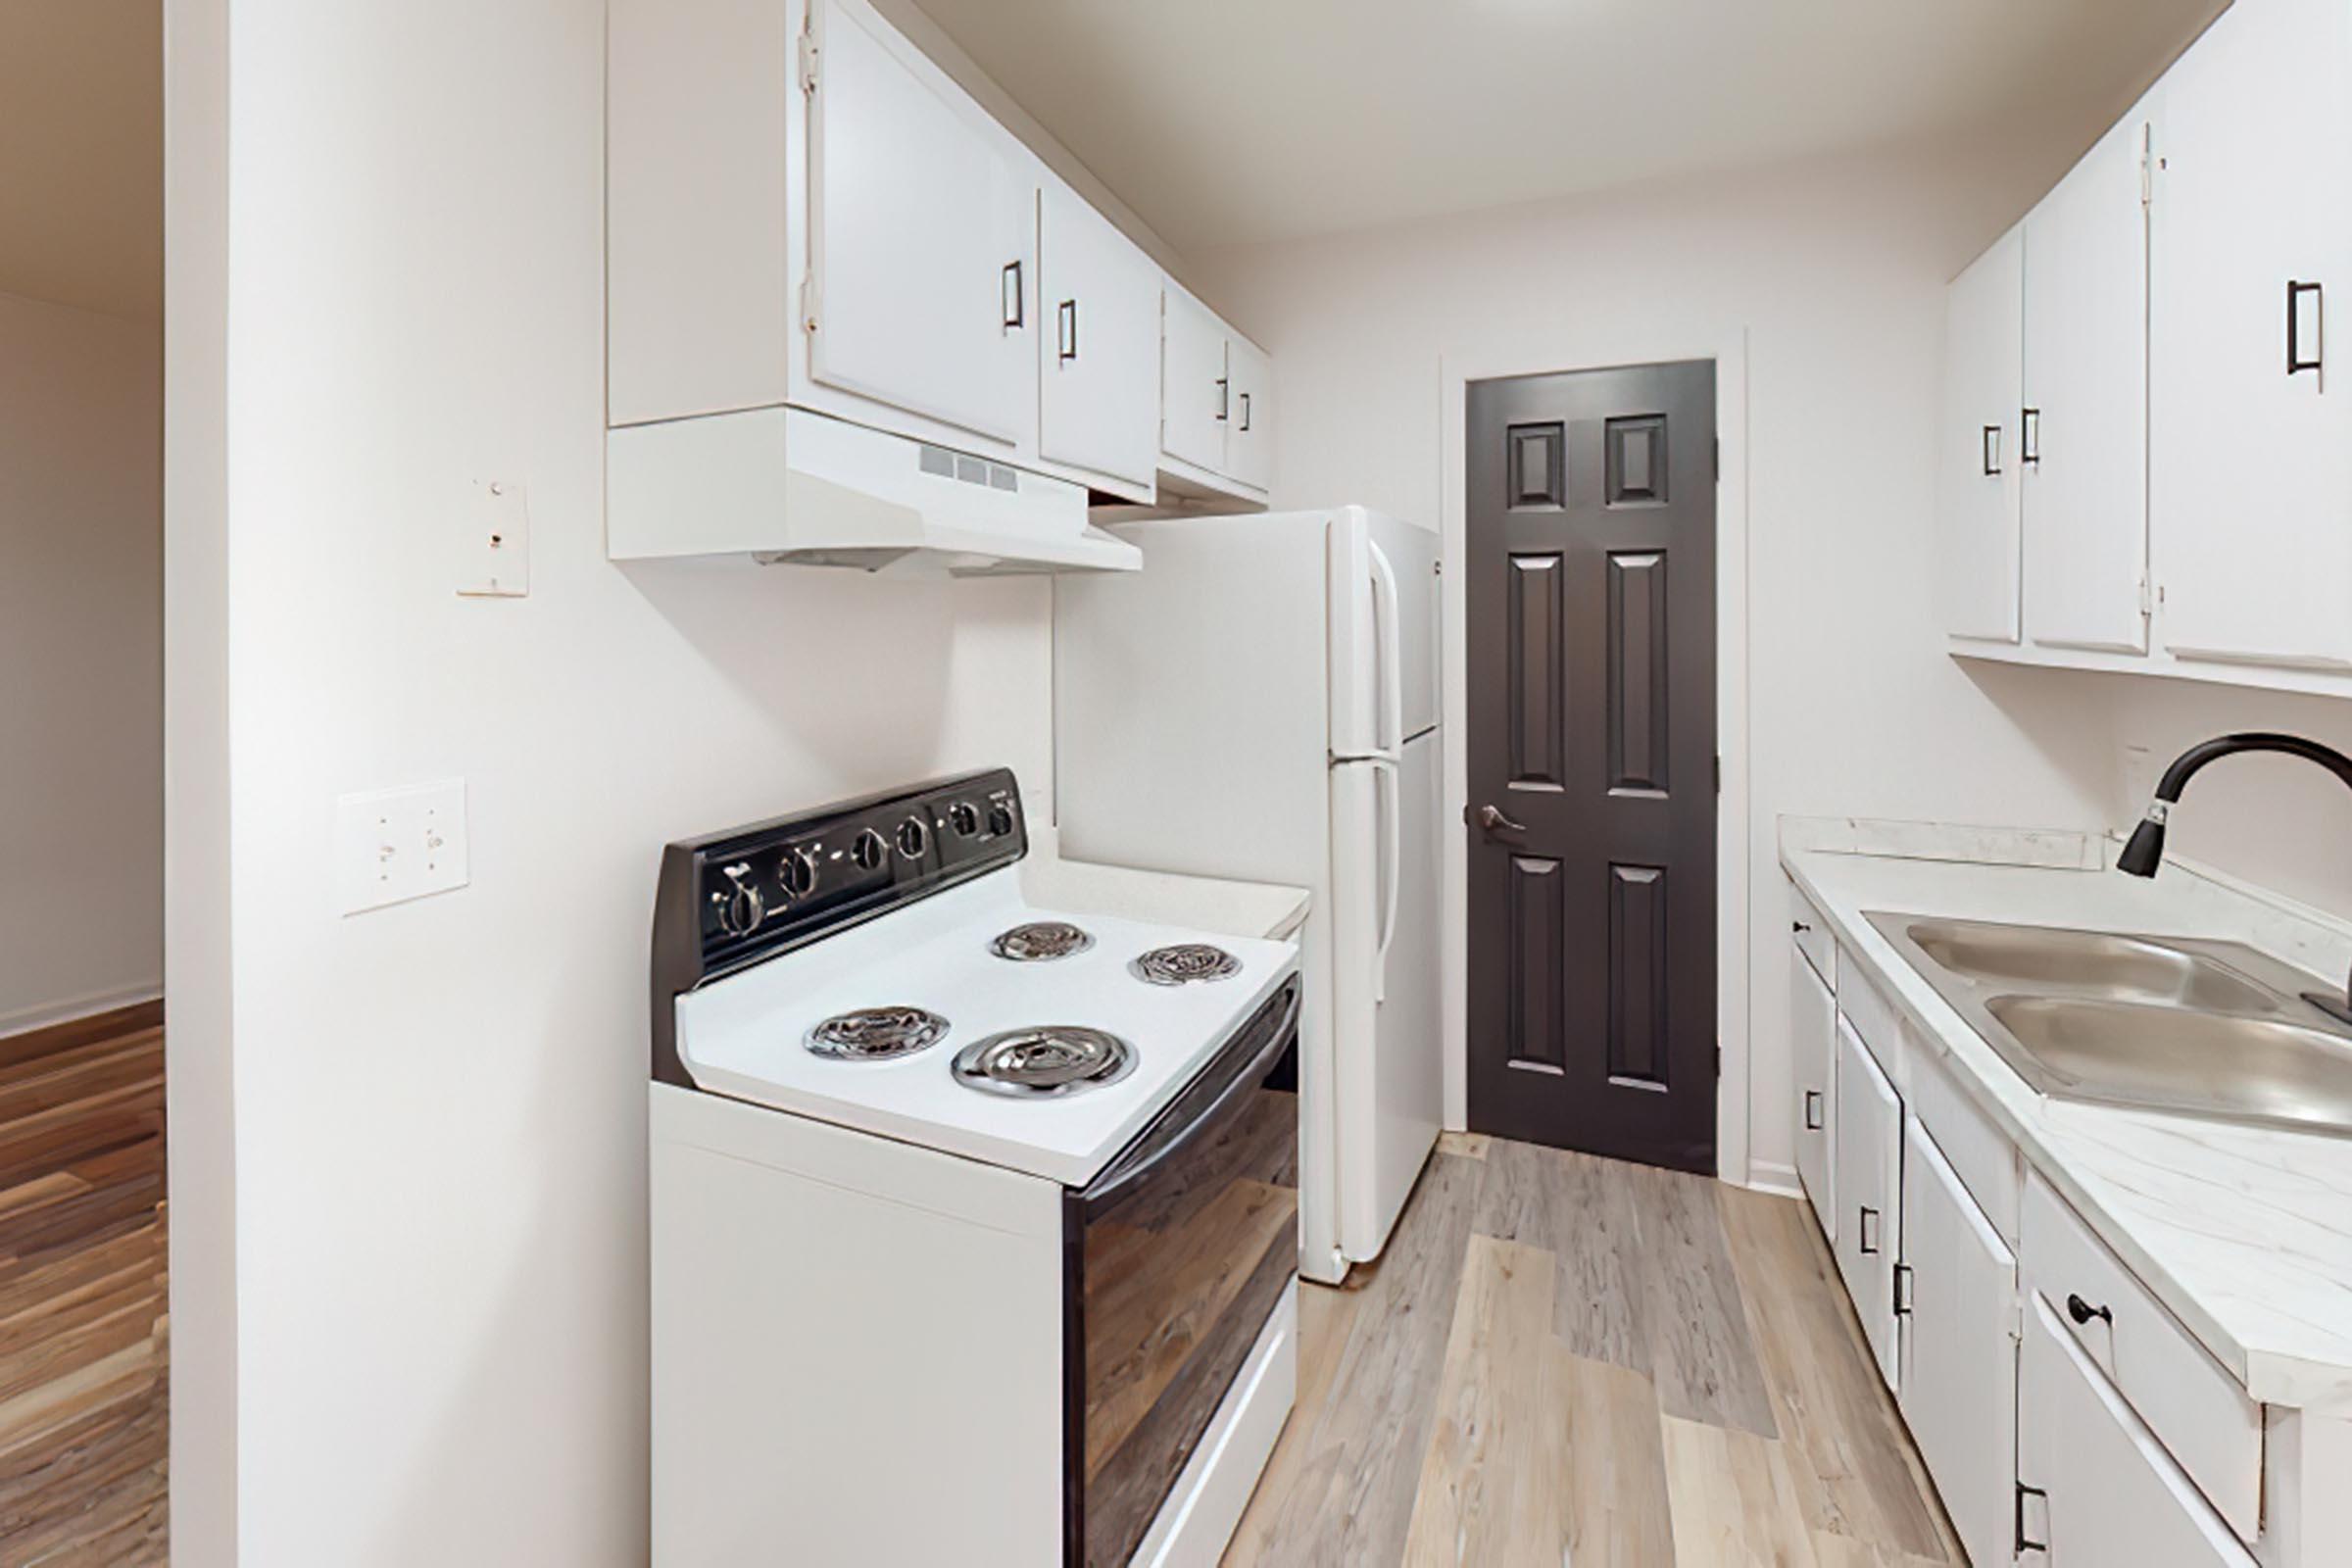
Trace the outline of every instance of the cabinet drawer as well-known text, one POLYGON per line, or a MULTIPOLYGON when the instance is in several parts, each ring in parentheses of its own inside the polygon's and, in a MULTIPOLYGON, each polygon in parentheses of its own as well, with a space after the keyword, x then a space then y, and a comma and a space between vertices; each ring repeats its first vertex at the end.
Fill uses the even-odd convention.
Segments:
POLYGON ((1906 1100, 1970 1195, 2003 1240, 2014 1250, 2019 1241, 2021 1165, 2016 1148, 1957 1082, 1948 1064, 1926 1049, 1916 1049, 1907 1059, 1906 1100))
POLYGON ((2031 1288, 2048 1302, 2052 1317, 2071 1334, 2241 1539, 2250 1542, 2259 1534, 2263 1442, 2261 1411, 2234 1378, 2208 1354, 2095 1236, 2067 1203, 2037 1176, 2030 1176, 2022 1204, 2021 1261, 2031 1288))
POLYGON ((1902 1025, 1898 1013, 1849 954, 1838 957, 1844 983, 1838 990, 1838 1008, 1886 1076, 1899 1087, 1906 1076, 1902 1066, 1902 1025))
POLYGON ((1837 984, 1836 944, 1827 922, 1812 903, 1793 881, 1788 881, 1786 890, 1789 922, 1795 946, 1804 954, 1824 982, 1834 992, 1837 984))

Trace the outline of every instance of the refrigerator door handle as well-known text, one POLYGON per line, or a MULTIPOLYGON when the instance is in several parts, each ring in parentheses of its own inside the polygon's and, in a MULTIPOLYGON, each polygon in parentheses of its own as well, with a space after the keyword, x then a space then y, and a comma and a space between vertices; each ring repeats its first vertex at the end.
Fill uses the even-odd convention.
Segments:
POLYGON ((1374 1003, 1385 1002, 1388 959, 1397 924, 1401 870, 1401 775, 1399 760, 1404 741, 1402 713, 1400 598, 1392 564, 1376 541, 1367 538, 1378 628, 1382 711, 1377 742, 1386 759, 1374 777, 1376 799, 1385 800, 1385 899, 1374 960, 1374 1003), (1386 773, 1387 790, 1381 791, 1379 773, 1386 773))

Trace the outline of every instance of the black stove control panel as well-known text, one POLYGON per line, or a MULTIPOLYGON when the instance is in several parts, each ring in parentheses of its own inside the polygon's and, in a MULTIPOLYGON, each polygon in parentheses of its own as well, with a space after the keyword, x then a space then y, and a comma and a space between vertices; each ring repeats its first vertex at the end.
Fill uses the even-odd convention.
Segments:
POLYGON ((655 918, 653 974, 654 1076, 685 1086, 674 1049, 675 997, 715 978, 1021 859, 1027 841, 1017 783, 1010 769, 995 769, 855 799, 671 845, 664 852, 655 918))

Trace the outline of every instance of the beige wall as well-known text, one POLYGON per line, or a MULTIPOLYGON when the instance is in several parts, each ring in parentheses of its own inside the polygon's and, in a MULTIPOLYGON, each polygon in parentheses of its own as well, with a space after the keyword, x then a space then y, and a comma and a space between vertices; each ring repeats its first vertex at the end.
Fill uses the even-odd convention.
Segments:
POLYGON ((0 1034, 156 994, 162 985, 161 345, 157 325, 0 294, 0 1034))
POLYGON ((2073 827, 2103 827, 2114 813, 2114 754, 2101 701, 2042 672, 1964 669, 1941 651, 1929 550, 1944 280, 2020 208, 2040 172, 2027 157, 1961 167, 1888 153, 1309 242, 1200 256, 1200 269, 1242 326, 1277 356, 1278 506, 1358 501, 1434 522, 1440 508, 1439 359, 1449 350, 1574 334, 1689 339, 1691 324, 1744 326, 1748 368, 1751 857, 1752 1152, 1762 1178, 1788 1180, 1786 928, 1780 923, 1775 821, 1782 814, 1853 814, 2073 827))

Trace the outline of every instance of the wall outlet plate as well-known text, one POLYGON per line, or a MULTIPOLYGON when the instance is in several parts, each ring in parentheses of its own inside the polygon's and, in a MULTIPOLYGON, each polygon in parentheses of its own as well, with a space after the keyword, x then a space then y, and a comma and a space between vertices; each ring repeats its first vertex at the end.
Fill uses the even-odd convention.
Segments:
POLYGON ((465 780, 453 779, 427 784, 345 795, 336 800, 335 859, 338 906, 347 915, 465 886, 469 878, 465 780))
POLYGON ((520 482, 487 479, 473 481, 458 539, 457 593, 468 597, 526 597, 529 591, 530 540, 526 491, 520 482))

